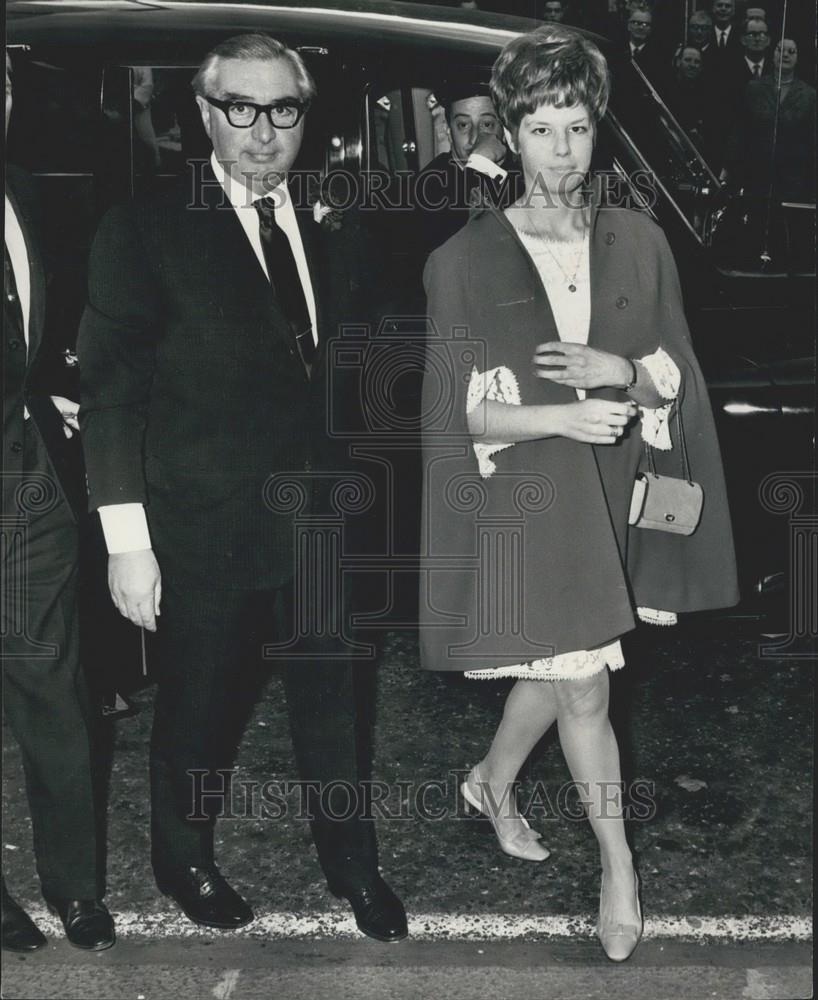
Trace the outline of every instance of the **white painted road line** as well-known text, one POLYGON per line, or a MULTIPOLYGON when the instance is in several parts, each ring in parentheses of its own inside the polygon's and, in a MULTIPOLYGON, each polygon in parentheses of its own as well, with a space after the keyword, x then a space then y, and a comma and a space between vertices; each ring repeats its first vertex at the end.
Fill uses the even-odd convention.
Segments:
POLYGON ((218 1000, 228 1000, 232 997, 238 983, 241 969, 227 969, 223 974, 221 978, 212 991, 212 996, 218 1000))
MULTIPOLYGON (((595 919, 588 916, 526 916, 514 914, 483 914, 474 916, 435 913, 427 914, 409 913, 410 939, 417 941, 480 941, 573 940, 594 937, 595 919)), ((737 917, 724 916, 653 916, 645 919, 644 940, 740 942, 803 942, 812 940, 812 922, 809 917, 790 915, 737 917)), ((226 932, 228 936, 271 939, 321 938, 330 939, 353 939, 361 936, 349 912, 274 912, 257 910, 254 922, 241 930, 226 932)), ((113 910, 118 937, 160 939, 221 935, 225 933, 195 926, 177 910, 150 914, 113 910)), ((60 936, 62 928, 44 907, 31 907, 26 909, 46 934, 60 936)))

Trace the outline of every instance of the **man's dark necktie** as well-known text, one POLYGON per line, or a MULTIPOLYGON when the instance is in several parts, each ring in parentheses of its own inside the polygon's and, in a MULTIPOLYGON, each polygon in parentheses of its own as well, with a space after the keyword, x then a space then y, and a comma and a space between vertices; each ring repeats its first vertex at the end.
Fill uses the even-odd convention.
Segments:
POLYGON ((305 296, 294 255, 288 237, 275 221, 275 200, 269 196, 253 202, 259 216, 261 241, 268 273, 276 297, 290 328, 308 377, 310 377, 317 350, 313 337, 313 331, 305 296))
POLYGON ((719 47, 723 50, 726 46, 726 36, 725 32, 721 32, 719 39, 719 47))
POLYGON ((760 63, 756 63, 753 67, 753 74, 756 79, 759 79, 761 75, 761 67, 760 63))

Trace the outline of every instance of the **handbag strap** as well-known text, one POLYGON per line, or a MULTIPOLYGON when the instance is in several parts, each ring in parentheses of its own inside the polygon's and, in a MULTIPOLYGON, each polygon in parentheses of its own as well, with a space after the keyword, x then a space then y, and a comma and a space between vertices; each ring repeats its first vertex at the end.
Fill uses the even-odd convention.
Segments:
MULTIPOLYGON (((688 483, 692 484, 692 479, 691 475, 681 412, 681 405, 677 398, 673 403, 678 425, 682 471, 682 476, 688 483)), ((649 471, 652 475, 656 475, 655 461, 653 453, 653 447, 645 441, 645 447, 649 471)))

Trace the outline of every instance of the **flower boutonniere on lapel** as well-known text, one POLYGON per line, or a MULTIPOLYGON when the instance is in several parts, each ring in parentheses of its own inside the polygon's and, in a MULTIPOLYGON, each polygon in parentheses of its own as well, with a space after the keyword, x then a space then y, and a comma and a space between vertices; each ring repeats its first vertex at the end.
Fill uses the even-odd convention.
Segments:
POLYGON ((333 232, 341 229, 343 221, 343 214, 341 210, 330 206, 318 199, 312 204, 313 214, 313 220, 324 229, 333 232))

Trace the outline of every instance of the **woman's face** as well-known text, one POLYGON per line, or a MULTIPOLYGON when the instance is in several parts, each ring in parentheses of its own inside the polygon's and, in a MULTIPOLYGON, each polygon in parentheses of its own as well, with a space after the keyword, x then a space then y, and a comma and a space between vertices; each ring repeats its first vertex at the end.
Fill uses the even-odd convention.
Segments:
POLYGON ((515 136, 505 132, 512 149, 519 153, 527 187, 535 191, 546 189, 550 195, 568 195, 580 186, 590 166, 595 136, 594 123, 586 107, 581 104, 564 107, 542 104, 532 113, 524 115, 515 136))
POLYGON ((790 39, 783 39, 776 47, 774 54, 774 65, 777 72, 780 67, 785 73, 794 71, 797 61, 797 47, 795 42, 790 39))

